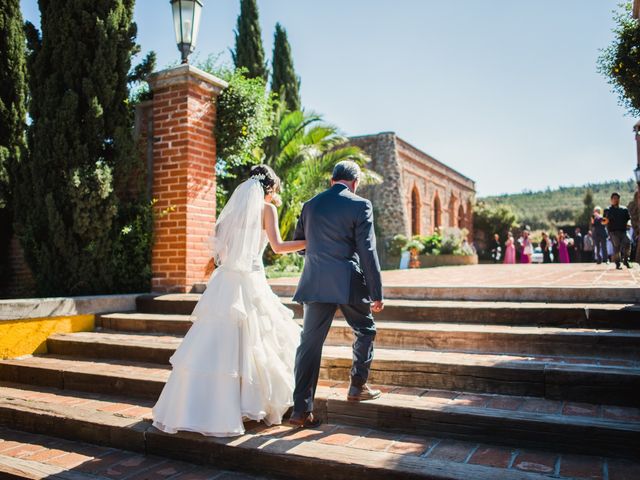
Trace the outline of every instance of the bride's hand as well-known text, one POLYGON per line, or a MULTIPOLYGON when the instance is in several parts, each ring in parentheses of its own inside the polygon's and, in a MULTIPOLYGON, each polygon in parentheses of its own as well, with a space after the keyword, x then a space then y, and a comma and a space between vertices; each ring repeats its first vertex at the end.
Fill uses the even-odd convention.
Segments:
POLYGON ((213 272, 215 268, 215 264, 213 256, 208 262, 205 268, 205 276, 210 276, 213 272))

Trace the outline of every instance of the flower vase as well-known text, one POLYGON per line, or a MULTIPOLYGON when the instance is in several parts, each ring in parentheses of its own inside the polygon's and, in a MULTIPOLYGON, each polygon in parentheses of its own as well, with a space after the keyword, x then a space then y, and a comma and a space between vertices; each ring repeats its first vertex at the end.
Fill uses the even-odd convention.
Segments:
POLYGON ((412 268, 420 268, 421 264, 419 258, 418 249, 413 248, 411 249, 410 250, 410 260, 409 267, 412 268))

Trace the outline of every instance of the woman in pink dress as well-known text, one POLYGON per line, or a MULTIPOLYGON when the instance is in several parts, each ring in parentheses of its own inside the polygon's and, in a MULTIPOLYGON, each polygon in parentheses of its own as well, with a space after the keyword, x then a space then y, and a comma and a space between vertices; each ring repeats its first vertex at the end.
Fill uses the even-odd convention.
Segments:
POLYGON ((567 243, 564 232, 560 232, 558 236, 558 243, 559 259, 560 263, 570 263, 570 261, 567 243))
POLYGON ((513 235, 509 232, 505 247, 504 264, 516 264, 516 257, 515 244, 513 235))
POLYGON ((519 240, 520 245, 522 250, 521 251, 521 263, 528 264, 532 263, 533 249, 533 245, 529 236, 529 231, 525 229, 522 233, 522 237, 519 240))

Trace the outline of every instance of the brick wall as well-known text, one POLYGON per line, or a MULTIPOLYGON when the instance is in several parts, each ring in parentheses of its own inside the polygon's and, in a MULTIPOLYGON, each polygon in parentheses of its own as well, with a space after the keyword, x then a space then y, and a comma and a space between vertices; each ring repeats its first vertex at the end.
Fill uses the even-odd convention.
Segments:
POLYGON ((153 94, 153 149, 152 190, 155 203, 156 221, 154 227, 155 242, 152 257, 152 290, 163 292, 189 292, 194 283, 206 281, 205 269, 210 258, 210 253, 207 240, 213 229, 215 221, 215 140, 213 134, 215 119, 215 95, 225 86, 223 82, 188 65, 182 66, 154 74, 150 81, 153 94))
POLYGON ((32 297, 35 293, 35 282, 31 271, 25 260, 22 248, 16 236, 12 234, 8 247, 8 262, 9 272, 7 284, 0 287, 0 298, 19 298, 32 297))
POLYGON ((350 138, 350 143, 361 147, 372 159, 369 167, 384 177, 384 184, 363 188, 362 195, 372 200, 377 214, 376 221, 380 239, 379 244, 379 254, 384 258, 384 246, 397 234, 413 235, 413 228, 417 227, 419 234, 424 235, 433 233, 436 227, 436 210, 439 210, 440 226, 462 226, 471 232, 473 220, 472 206, 475 200, 475 183, 470 179, 399 138, 392 132, 350 138), (411 218, 413 213, 420 216, 416 219, 411 218))

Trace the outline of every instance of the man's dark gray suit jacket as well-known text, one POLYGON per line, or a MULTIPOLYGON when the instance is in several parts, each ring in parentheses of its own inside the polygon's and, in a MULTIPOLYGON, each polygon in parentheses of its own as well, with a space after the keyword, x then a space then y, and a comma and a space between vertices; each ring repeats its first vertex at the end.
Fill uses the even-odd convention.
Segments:
POLYGON ((300 303, 320 302, 324 303, 347 304, 369 303, 383 299, 380 265, 376 250, 376 243, 371 202, 354 194, 345 185, 337 183, 327 190, 317 195, 304 204, 294 235, 295 240, 307 240, 304 269, 296 291, 293 300, 300 303))

